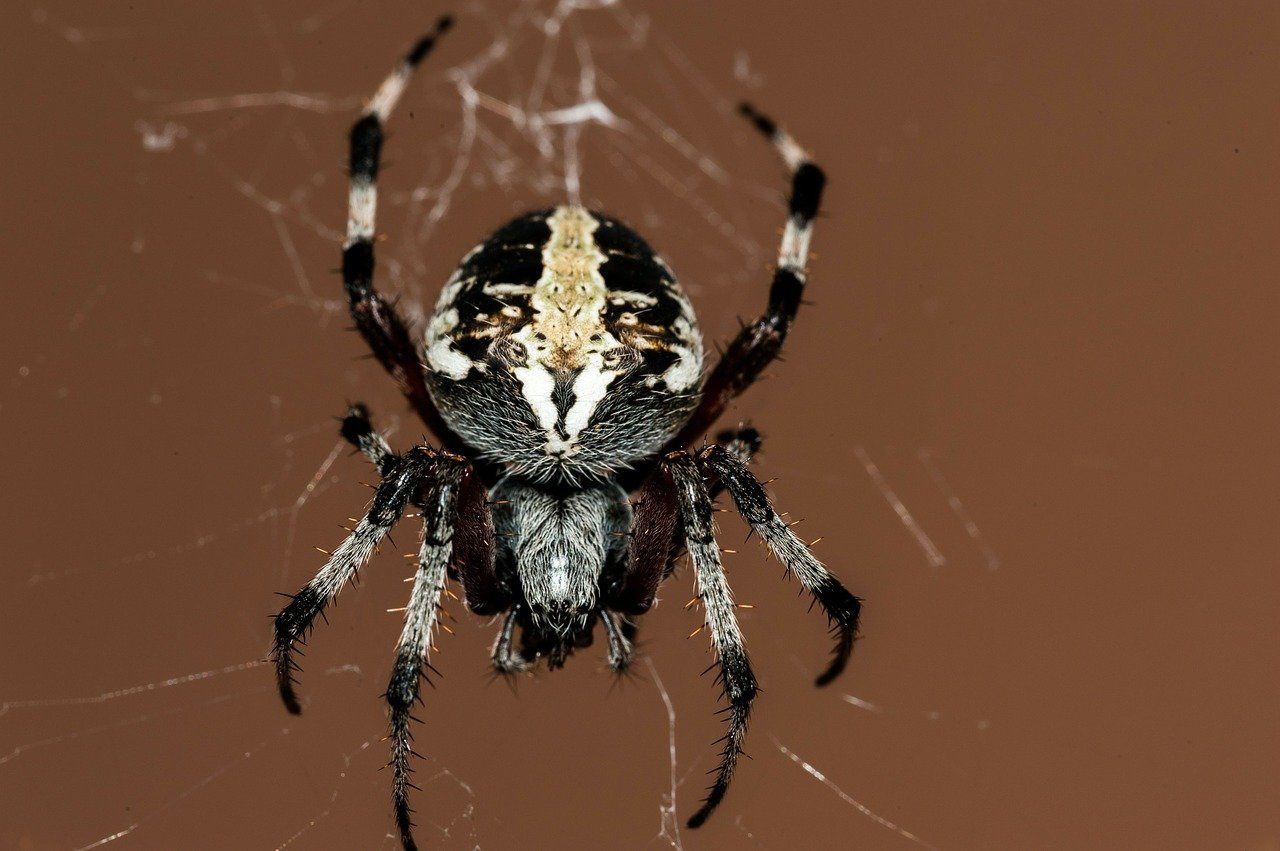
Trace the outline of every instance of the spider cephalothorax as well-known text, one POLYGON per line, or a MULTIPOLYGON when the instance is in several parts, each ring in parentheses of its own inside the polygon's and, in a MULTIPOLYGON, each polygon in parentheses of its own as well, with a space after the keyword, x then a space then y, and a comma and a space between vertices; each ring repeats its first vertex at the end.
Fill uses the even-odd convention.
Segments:
POLYGON ((443 447, 416 446, 401 455, 393 452, 359 404, 347 410, 341 433, 374 463, 382 479, 367 515, 276 618, 275 660, 281 694, 290 712, 301 711, 294 689, 294 647, 346 581, 352 578, 411 503, 421 511, 424 525, 416 575, 386 697, 390 707, 395 818, 405 847, 413 848, 409 805, 410 709, 417 699, 441 599, 450 578, 461 584, 466 606, 475 614, 503 616, 490 663, 503 675, 525 670, 540 659, 558 668, 574 650, 589 645, 597 622, 607 638, 609 664, 620 672, 632 663, 633 618, 648 610, 680 553, 688 551, 728 707, 728 729, 713 785, 688 824, 698 827, 722 800, 738 760, 756 687, 713 533, 713 498, 726 489, 745 520, 830 617, 837 637, 834 658, 817 683, 826 684, 843 670, 853 646, 860 605, 780 518, 747 465, 760 445, 756 431, 741 427, 692 453, 688 450, 777 355, 800 303, 810 234, 825 178, 800 147, 771 121, 744 105, 743 113, 772 139, 793 174, 790 209, 765 314, 745 327, 704 377, 702 346, 692 308, 669 268, 640 237, 616 219, 572 205, 531 213, 509 222, 466 255, 443 289, 420 346, 394 310, 373 287, 375 188, 384 123, 414 69, 449 23, 445 18, 382 84, 351 132, 351 180, 343 275, 354 324, 443 447))

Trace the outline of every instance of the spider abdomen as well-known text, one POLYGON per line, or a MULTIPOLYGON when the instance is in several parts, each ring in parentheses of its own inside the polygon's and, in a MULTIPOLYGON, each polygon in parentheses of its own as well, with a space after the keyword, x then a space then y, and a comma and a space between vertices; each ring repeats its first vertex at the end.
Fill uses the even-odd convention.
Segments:
POLYGON ((702 367, 702 347, 693 310, 668 266, 633 230, 611 218, 573 205, 523 215, 507 224, 466 255, 442 291, 428 328, 423 352, 432 396, 451 429, 489 458, 539 481, 598 479, 655 451, 680 427, 696 401, 702 367))

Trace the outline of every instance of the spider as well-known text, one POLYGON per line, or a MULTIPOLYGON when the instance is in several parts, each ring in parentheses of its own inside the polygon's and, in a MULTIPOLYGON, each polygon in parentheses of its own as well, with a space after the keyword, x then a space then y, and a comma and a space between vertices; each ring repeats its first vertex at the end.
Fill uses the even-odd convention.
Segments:
POLYGON ((281 696, 290 713, 301 712, 295 689, 295 650, 329 602, 358 571, 411 504, 422 513, 423 531, 413 586, 385 699, 389 705, 394 817, 405 849, 414 849, 410 803, 410 713, 430 665, 427 657, 448 578, 460 582, 470 612, 502 617, 490 663, 500 675, 524 671, 540 660, 557 669, 602 626, 611 669, 624 672, 633 660, 634 618, 648 611, 682 551, 690 557, 727 707, 727 729, 712 785, 687 825, 699 827, 721 802, 737 765, 756 686, 713 530, 713 499, 727 489, 742 516, 827 615, 835 633, 834 658, 816 682, 824 686, 844 670, 856 636, 860 602, 816 558, 773 509, 763 487, 747 467, 762 439, 750 426, 724 432, 710 445, 703 437, 733 399, 751 385, 778 353, 801 301, 809 242, 825 176, 787 132, 746 104, 740 110, 777 148, 791 173, 790 209, 765 313, 743 328, 707 374, 694 311, 669 268, 640 236, 616 219, 573 205, 516 217, 466 254, 443 288, 419 347, 395 309, 373 286, 376 187, 384 125, 413 72, 451 22, 446 16, 417 44, 380 86, 350 131, 349 215, 341 271, 355 328, 441 444, 396 453, 373 427, 364 405, 350 406, 340 433, 373 463, 381 477, 368 512, 318 572, 276 616, 273 657, 281 696))

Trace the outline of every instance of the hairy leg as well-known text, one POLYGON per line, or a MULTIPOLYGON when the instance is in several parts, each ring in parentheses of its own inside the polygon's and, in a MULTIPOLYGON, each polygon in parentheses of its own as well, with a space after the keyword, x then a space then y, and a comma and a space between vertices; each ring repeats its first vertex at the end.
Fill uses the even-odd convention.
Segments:
MULTIPOLYGON (((468 610, 485 616, 505 610, 511 603, 511 595, 498 578, 494 566, 494 535, 487 492, 473 466, 457 458, 464 466, 458 488, 451 569, 462 585, 468 610)), ((358 403, 351 406, 342 420, 341 432, 343 437, 363 454, 384 474, 398 458, 381 435, 373 427, 366 407, 358 403)), ((421 501, 416 494, 411 501, 421 509, 421 501)))
POLYGON ((687 547, 696 575, 697 592, 705 611, 705 621, 719 665, 719 677, 728 705, 727 729, 715 778, 702 805, 687 822, 690 827, 700 827, 723 799, 741 753, 751 706, 758 689, 747 655, 734 611, 734 603, 720 559, 720 551, 714 536, 712 521, 712 504, 701 473, 693 459, 683 451, 666 456, 664 462, 676 487, 687 547))
POLYGON ((291 598, 290 603, 275 617, 275 642, 273 651, 280 694, 288 710, 295 715, 302 711, 294 689, 294 672, 299 668, 293 658, 296 643, 301 641, 325 607, 368 560, 378 544, 401 517, 407 505, 431 470, 435 455, 424 447, 416 447, 392 464, 377 490, 371 508, 348 537, 330 556, 326 563, 312 580, 291 598))
POLYGON ((397 67, 383 82, 350 132, 350 173, 347 232, 342 259, 342 275, 354 324, 376 358, 392 377, 424 422, 448 448, 457 452, 462 446, 446 425, 428 394, 416 344, 399 313, 376 289, 373 282, 375 262, 374 242, 377 193, 376 184, 383 138, 383 125, 398 101, 413 71, 434 45, 436 38, 450 27, 452 21, 448 17, 440 19, 434 31, 419 40, 397 67))
POLYGON ((806 544, 790 529, 773 508, 763 487, 741 460, 735 457, 727 447, 709 446, 697 455, 698 466, 709 476, 714 476, 730 493, 740 513, 788 571, 796 576, 829 618, 836 636, 836 642, 831 663, 817 679, 817 685, 826 685, 843 671, 851 654, 857 632, 861 600, 849 592, 813 555, 806 544))
POLYGON ((423 533, 410 601, 406 611, 405 624, 397 646, 396 659, 385 696, 390 710, 391 767, 393 774, 393 803, 395 819, 404 849, 414 849, 409 795, 411 768, 409 758, 412 754, 410 726, 412 707, 419 699, 420 684, 430 666, 428 659, 450 561, 454 534, 455 504, 463 467, 460 463, 441 463, 422 491, 423 533))
POLYGON ((778 264, 772 280, 767 308, 764 314, 742 330, 725 351, 704 384, 700 405, 680 432, 667 446, 671 450, 688 447, 710 428, 732 400, 750 386, 777 356, 798 310, 806 280, 806 265, 813 221, 817 213, 825 180, 825 175, 788 133, 744 103, 740 111, 762 132, 771 139, 791 172, 792 180, 788 217, 779 251, 778 264))

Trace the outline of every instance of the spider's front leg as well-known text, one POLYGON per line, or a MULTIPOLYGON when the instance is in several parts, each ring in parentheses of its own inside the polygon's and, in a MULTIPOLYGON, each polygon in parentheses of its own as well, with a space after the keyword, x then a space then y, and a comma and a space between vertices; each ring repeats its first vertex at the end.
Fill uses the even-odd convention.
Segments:
MULTIPOLYGON (((627 566, 619 584, 608 597, 608 607, 626 615, 638 615, 647 612, 655 602, 658 586, 672 571, 684 544, 679 521, 679 504, 671 478, 663 466, 658 465, 633 498, 634 510, 627 566)), ((745 423, 736 428, 719 432, 716 442, 735 458, 747 464, 759 450, 762 440, 758 431, 745 423)), ((713 502, 723 490, 724 485, 714 478, 709 493, 713 502)))
POLYGON ((406 610, 405 624, 397 646, 395 662, 385 696, 390 710, 391 767, 393 772, 393 803, 395 820, 404 849, 415 849, 409 801, 412 769, 408 760, 413 753, 410 728, 412 706, 418 701, 421 682, 430 666, 429 657, 432 636, 438 620, 441 594, 444 590, 455 538, 455 512, 466 463, 455 456, 441 456, 431 475, 423 484, 418 501, 423 513, 423 532, 411 597, 406 610))
POLYGON ((720 669, 718 680, 723 686, 728 705, 728 727, 714 781, 702 805, 688 821, 688 827, 695 828, 703 824, 725 795, 741 752, 751 706, 758 689, 745 649, 741 632, 734 611, 732 596, 720 559, 720 551, 714 536, 711 500, 696 462, 685 452, 674 452, 665 457, 662 470, 669 476, 676 495, 687 549, 695 569, 697 592, 705 612, 705 620, 720 669))
POLYGON ((832 661, 816 681, 819 686, 828 684, 843 671, 851 654, 857 634, 861 600, 849 592, 813 555, 807 546, 781 518, 773 508, 763 487, 742 461, 727 446, 711 445, 697 454, 698 466, 730 493, 740 513, 789 572, 795 575, 827 615, 837 636, 832 661))
MULTIPOLYGON (((494 535, 486 492, 471 464, 462 457, 446 453, 430 453, 433 465, 425 471, 411 500, 423 513, 423 533, 413 587, 389 685, 385 694, 390 710, 394 816, 405 849, 417 848, 412 836, 411 809, 409 805, 411 740, 410 726, 412 706, 419 698, 420 683, 429 667, 429 650, 440 607, 440 598, 452 570, 463 585, 467 609, 479 614, 493 614, 510 606, 510 596, 494 572, 494 535)), ((372 424, 366 408, 358 403, 350 407, 342 421, 341 432, 344 438, 366 456, 385 477, 401 462, 372 424)), ((509 644, 510 630, 504 630, 509 644)))
POLYGON ((290 603, 275 617, 275 639, 273 652, 280 695, 288 710, 298 715, 302 710, 294 688, 294 672, 299 669, 293 658, 295 646, 311 628, 315 619, 340 590, 369 559, 377 546, 401 517, 409 501, 416 495, 423 478, 432 466, 433 454, 424 447, 416 447, 402 457, 393 457, 367 514, 340 546, 331 553, 329 559, 313 579, 291 598, 290 603))

